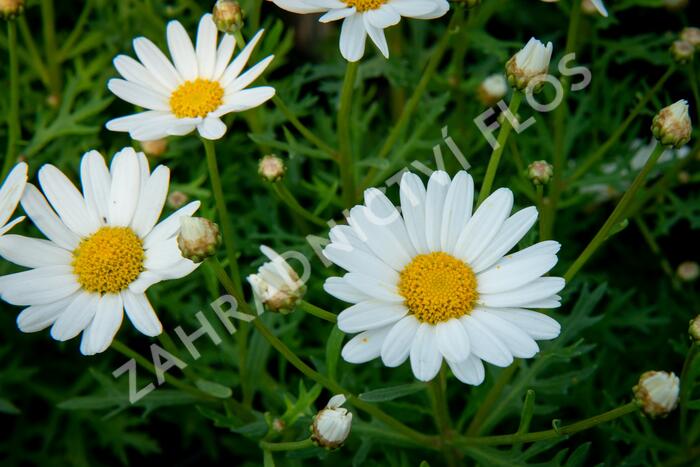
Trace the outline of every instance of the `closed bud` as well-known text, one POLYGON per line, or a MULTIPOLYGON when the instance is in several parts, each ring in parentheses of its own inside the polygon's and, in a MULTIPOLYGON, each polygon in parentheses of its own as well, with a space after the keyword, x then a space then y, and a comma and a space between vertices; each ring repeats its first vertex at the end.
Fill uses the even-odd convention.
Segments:
POLYGON ((149 156, 156 157, 163 155, 167 151, 168 145, 168 141, 164 138, 155 140, 141 141, 140 144, 143 150, 143 152, 149 156))
POLYGON ((680 100, 675 103, 663 109, 654 117, 651 129, 654 136, 659 142, 665 145, 679 148, 688 142, 690 139, 692 129, 691 122, 689 115, 688 104, 686 100, 680 100))
POLYGON ((660 417, 665 417, 669 413, 676 408, 679 398, 680 380, 675 374, 663 371, 647 371, 641 375, 638 383, 633 389, 636 401, 646 414, 653 418, 660 417))
POLYGON ((180 191, 174 191, 168 195, 167 202, 168 207, 174 209, 178 209, 183 206, 189 201, 189 197, 184 193, 180 191))
POLYGON ((690 62, 693 58, 695 50, 694 46, 688 42, 681 40, 675 40, 670 48, 671 55, 676 62, 680 64, 684 64, 690 62))
POLYGON ((243 25, 243 12, 238 2, 234 0, 218 0, 213 9, 213 19, 219 31, 230 34, 232 34, 240 30, 243 25))
POLYGON ((311 428, 312 434, 311 439, 319 446, 328 449, 335 449, 340 447, 348 437, 351 429, 352 421, 352 413, 346 409, 341 407, 345 402, 347 398, 343 395, 335 395, 329 401, 326 407, 320 411, 314 418, 311 428))
POLYGON ((697 343, 700 343, 700 314, 690 321, 689 326, 689 334, 692 340, 697 343))
POLYGON ((697 262, 693 261, 683 261, 678 267, 676 273, 679 279, 685 282, 691 282, 696 280, 700 275, 700 267, 697 262))
POLYGON ((275 182, 282 179, 286 171, 286 168, 283 160, 272 153, 271 155, 266 155, 261 158, 258 165, 258 174, 265 180, 271 182, 275 182))
POLYGON ((0 17, 7 20, 12 20, 21 14, 22 14, 24 7, 24 0, 0 0, 0 17))
POLYGON ((493 74, 484 79, 477 89, 477 96, 484 105, 490 107, 494 105, 506 95, 508 90, 508 85, 505 78, 502 74, 493 74))
POLYGON ((532 183, 536 185, 546 185, 549 181, 553 174, 553 166, 546 161, 542 160, 531 163, 528 167, 527 174, 532 183))
POLYGON ((181 225, 180 232, 177 238, 177 243, 183 257, 197 263, 201 262, 215 253, 221 242, 221 237, 218 225, 207 219, 199 217, 191 217, 183 216, 180 220, 181 225))
POLYGON ((680 34, 680 40, 690 43, 696 49, 700 48, 700 28, 694 27, 685 27, 680 34))
POLYGON ((519 90, 523 90, 530 85, 536 92, 544 83, 544 79, 548 72, 553 46, 551 42, 546 45, 532 37, 524 48, 517 52, 506 64, 506 73, 509 85, 519 90))
POLYGON ((270 248, 264 245, 260 247, 263 254, 270 260, 259 267, 257 273, 248 276, 247 280, 251 286, 256 302, 265 306, 271 311, 286 314, 292 312, 307 290, 304 283, 283 257, 270 248))

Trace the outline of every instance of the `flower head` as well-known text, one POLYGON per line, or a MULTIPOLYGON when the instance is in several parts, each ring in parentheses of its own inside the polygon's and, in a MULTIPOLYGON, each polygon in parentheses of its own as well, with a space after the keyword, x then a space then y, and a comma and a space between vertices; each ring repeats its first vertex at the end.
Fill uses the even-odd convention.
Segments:
POLYGON ((360 60, 364 54, 366 38, 368 35, 383 55, 388 59, 389 55, 388 45, 384 33, 384 29, 397 24, 403 16, 418 19, 433 19, 443 16, 449 9, 449 3, 445 0, 291 0, 271 0, 279 7, 291 12, 303 14, 314 13, 326 13, 320 17, 319 21, 325 23, 343 19, 340 36, 340 50, 343 57, 351 63, 360 60))
POLYGON ((528 42, 525 47, 516 53, 506 64, 506 74, 510 85, 519 90, 523 90, 531 85, 536 89, 548 72, 553 46, 551 42, 546 45, 533 37, 528 42))
POLYGON ((183 256, 198 264, 215 253, 222 240, 219 228, 216 224, 205 218, 199 217, 184 217, 180 219, 181 227, 177 240, 178 246, 183 256))
POLYGON ((212 12, 214 21, 219 31, 230 34, 240 30, 243 25, 243 13, 239 3, 234 0, 217 0, 212 12))
POLYGON ((28 168, 26 163, 20 162, 12 169, 0 188, 0 236, 9 231, 13 226, 22 221, 24 217, 17 218, 8 223, 9 218, 12 216, 23 194, 26 185, 28 168))
POLYGON ((32 184, 27 184, 21 203, 28 216, 49 241, 9 234, 0 238, 0 256, 30 270, 0 277, 0 294, 6 302, 25 307, 16 320, 22 332, 35 332, 51 326, 51 337, 60 341, 71 339, 82 332, 81 352, 86 355, 98 353, 108 348, 121 324, 124 310, 136 329, 148 336, 159 335, 163 328, 145 293, 148 287, 163 280, 183 277, 195 269, 197 265, 181 256, 176 240, 180 225, 180 218, 191 216, 199 207, 198 201, 189 204, 157 224, 168 191, 169 169, 160 165, 151 173, 145 154, 126 148, 115 155, 108 170, 102 155, 92 150, 83 156, 81 166, 82 193, 54 166, 45 164, 37 174, 44 194, 32 184))
POLYGON ((633 389, 636 401, 641 406, 645 413, 653 418, 665 416, 677 407, 679 398, 680 380, 673 372, 669 373, 664 371, 647 371, 641 375, 638 383, 633 389))
POLYGON ((140 62, 124 55, 117 56, 114 60, 114 66, 124 79, 111 79, 108 83, 109 89, 121 99, 149 110, 131 115, 110 120, 106 125, 109 130, 128 132, 133 139, 141 141, 163 138, 169 135, 185 135, 196 129, 204 139, 219 139, 226 133, 226 126, 220 119, 225 114, 247 110, 259 106, 274 95, 275 90, 268 86, 245 88, 261 75, 274 57, 269 56, 241 74, 263 32, 259 31, 231 63, 235 45, 235 38, 228 34, 223 37, 217 48, 217 29, 210 13, 200 19, 195 47, 182 25, 177 21, 168 22, 167 36, 172 62, 149 40, 143 37, 135 38, 133 45, 140 62))
POLYGON ((265 180, 271 182, 275 182, 282 179, 286 171, 286 168, 283 160, 273 154, 266 155, 261 158, 258 165, 258 174, 265 180))
POLYGON ((546 161, 542 160, 531 163, 528 167, 528 176, 532 182, 536 185, 543 185, 548 183, 553 174, 553 166, 546 161))
POLYGON ((564 286, 564 279, 556 277, 540 277, 555 266, 560 245, 553 241, 544 241, 516 253, 508 254, 532 226, 537 218, 537 208, 529 207, 510 215, 513 204, 513 192, 504 188, 494 191, 472 215, 474 188, 471 176, 462 170, 451 181, 446 172, 435 171, 425 188, 419 177, 411 173, 404 174, 400 184, 401 214, 381 191, 371 188, 364 193, 365 204, 352 207, 347 226, 334 226, 330 232, 331 243, 324 249, 325 257, 349 272, 342 277, 330 277, 323 286, 330 295, 353 304, 338 315, 338 326, 343 332, 357 334, 342 349, 342 358, 351 363, 363 363, 379 357, 386 366, 395 367, 409 359, 415 377, 422 381, 430 380, 437 374, 444 357, 458 380, 478 386, 484 379, 484 361, 503 367, 512 363, 514 357, 531 358, 539 351, 536 339, 552 339, 558 336, 561 327, 554 319, 527 308, 557 308, 560 304, 558 293, 564 286))
POLYGON ((477 89, 477 95, 482 103, 487 106, 491 106, 494 105, 506 95, 508 90, 508 85, 505 78, 502 74, 493 74, 484 79, 477 89))
POLYGON ((690 140, 692 129, 687 100, 679 100, 673 104, 664 108, 654 117, 651 129, 654 136, 662 144, 679 148, 684 145, 690 140))
POLYGON ((680 34, 680 40, 684 41, 690 44, 697 49, 700 48, 700 28, 694 27, 685 27, 680 34))
POLYGON ((690 43, 686 41, 682 40, 675 40, 669 49, 675 61, 681 64, 685 64, 692 60, 695 51, 695 47, 690 43))
POLYGON ((0 17, 8 20, 12 20, 23 12, 24 6, 24 0, 0 0, 0 17))
POLYGON ((346 409, 341 407, 346 402, 346 398, 343 394, 333 396, 329 401, 325 408, 318 412, 314 419, 311 427, 312 433, 312 439, 317 445, 330 449, 340 448, 350 433, 352 422, 352 413, 346 409))
POLYGON ((284 313, 291 312, 307 291, 304 283, 283 257, 270 248, 263 245, 259 250, 270 260, 259 267, 257 273, 249 275, 247 279, 253 291, 256 302, 264 305, 272 311, 284 313))

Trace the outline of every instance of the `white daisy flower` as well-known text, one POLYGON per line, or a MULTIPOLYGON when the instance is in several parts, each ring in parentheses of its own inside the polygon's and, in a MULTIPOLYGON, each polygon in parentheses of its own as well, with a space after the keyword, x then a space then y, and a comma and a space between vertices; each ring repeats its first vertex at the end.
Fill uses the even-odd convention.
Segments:
POLYGON ((342 277, 330 277, 323 287, 336 298, 355 304, 338 314, 338 328, 347 333, 359 333, 344 346, 341 356, 350 363, 364 363, 380 356, 386 367, 397 367, 409 358, 415 378, 429 382, 438 372, 444 357, 457 378, 464 383, 478 385, 485 379, 483 361, 502 367, 508 366, 515 358, 531 358, 540 350, 535 340, 552 339, 559 335, 560 326, 553 318, 527 309, 560 307, 559 291, 564 287, 564 279, 557 277, 540 277, 555 266, 560 245, 553 241, 543 241, 513 254, 507 254, 534 224, 537 217, 536 207, 529 207, 510 215, 513 204, 513 192, 503 187, 490 195, 472 215, 474 188, 471 176, 461 170, 452 181, 444 171, 437 171, 431 176, 426 189, 419 177, 411 173, 404 174, 400 186, 401 212, 376 188, 365 191, 365 204, 351 208, 347 226, 337 226, 330 230, 331 243, 324 249, 325 257, 349 272, 342 277))
POLYGON ((140 62, 123 54, 114 58, 114 66, 124 79, 110 79, 107 87, 118 97, 147 111, 111 120, 105 126, 112 131, 128 132, 133 139, 141 141, 158 139, 170 135, 185 135, 196 129, 203 138, 212 140, 221 138, 226 133, 226 127, 219 117, 232 112, 239 112, 259 106, 275 94, 274 88, 267 86, 245 89, 258 78, 273 59, 272 54, 241 74, 263 32, 259 31, 231 63, 235 42, 234 36, 225 34, 217 48, 217 29, 210 14, 206 14, 200 20, 195 47, 179 21, 169 21, 167 28, 167 40, 172 62, 147 38, 139 37, 132 42, 140 62))
POLYGON ((27 163, 21 162, 16 165, 10 172, 0 188, 0 237, 7 232, 15 225, 23 220, 24 216, 14 219, 8 223, 9 218, 12 216, 21 197, 24 191, 27 179, 27 163))
POLYGON ((345 59, 351 62, 359 61, 364 53, 366 39, 368 35, 383 55, 388 59, 389 55, 388 45, 384 33, 384 29, 397 24, 403 16, 418 19, 433 19, 443 16, 449 9, 449 3, 445 0, 288 0, 271 0, 279 7, 291 12, 303 14, 312 13, 326 13, 320 17, 319 21, 325 23, 343 19, 340 36, 340 52, 345 59))
POLYGON ((127 147, 114 156, 109 170, 104 159, 96 150, 83 155, 81 166, 82 194, 60 170, 47 163, 37 174, 44 194, 32 184, 27 184, 21 203, 26 213, 48 240, 12 235, 0 236, 0 256, 30 270, 0 277, 0 296, 12 305, 27 306, 17 317, 18 328, 24 332, 36 332, 51 326, 51 336, 58 341, 68 340, 83 332, 80 350, 85 355, 97 354, 108 348, 121 324, 124 310, 137 330, 152 337, 161 333, 162 327, 145 293, 148 287, 163 280, 183 277, 196 269, 195 263, 181 256, 176 239, 180 226, 180 217, 192 215, 200 206, 198 201, 188 204, 157 225, 168 191, 169 169, 160 165, 151 173, 145 155, 127 147))

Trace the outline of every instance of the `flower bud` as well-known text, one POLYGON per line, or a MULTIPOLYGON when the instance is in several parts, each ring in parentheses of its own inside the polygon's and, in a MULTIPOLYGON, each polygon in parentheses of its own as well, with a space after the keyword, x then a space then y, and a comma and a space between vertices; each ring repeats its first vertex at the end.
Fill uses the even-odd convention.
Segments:
POLYGON ((669 106, 664 108, 654 117, 651 129, 655 138, 662 144, 679 148, 688 142, 690 139, 692 129, 689 114, 687 100, 680 100, 669 106))
POLYGON ((549 181, 553 174, 553 166, 546 161, 542 160, 531 163, 528 167, 527 174, 533 184, 538 185, 546 185, 549 181))
POLYGON ((213 19, 219 31, 230 34, 232 34, 241 29, 243 25, 243 12, 238 2, 234 0, 218 0, 213 9, 213 19))
POLYGON ((533 87, 535 91, 544 84, 544 77, 548 74, 549 65, 553 49, 553 45, 550 41, 546 46, 541 42, 533 37, 529 41, 524 48, 517 52, 506 64, 506 73, 509 85, 519 90, 524 90, 529 85, 533 87))
POLYGON ((271 311, 285 314, 291 312, 303 297, 306 291, 306 286, 296 273, 282 257, 269 247, 263 245, 260 248, 263 254, 270 260, 259 267, 257 273, 249 275, 247 279, 253 291, 256 302, 265 306, 271 311))
POLYGON ((282 179, 286 171, 286 168, 283 160, 275 155, 271 153, 270 155, 266 155, 260 159, 258 166, 258 174, 265 180, 271 182, 275 182, 282 179))
POLYGON ((479 99, 485 106, 490 107, 494 105, 506 95, 508 90, 508 85, 505 78, 502 74, 493 74, 484 79, 477 89, 477 96, 479 99))
POLYGON ((167 151, 168 145, 168 141, 164 138, 155 140, 141 141, 140 144, 142 149, 145 154, 149 156, 156 157, 163 155, 167 151))
POLYGON ((680 64, 684 64, 690 62, 693 58, 695 50, 694 46, 688 42, 681 40, 675 40, 669 50, 673 58, 676 62, 680 64))
POLYGON ((678 267, 676 273, 679 279, 685 282, 691 282, 697 279, 700 275, 700 267, 697 262, 693 261, 683 261, 678 267))
POLYGON ((692 340, 697 343, 700 343, 700 315, 699 315, 689 321, 689 334, 692 340))
POLYGON ((696 49, 700 49, 700 28, 694 27, 685 27, 680 34, 680 40, 688 43, 692 45, 696 49))
POLYGON ((633 388, 635 400, 645 413, 653 418, 665 416, 677 407, 679 398, 680 380, 674 373, 670 373, 663 371, 647 371, 641 375, 638 384, 633 388))
POLYGON ((335 395, 329 401, 326 407, 315 416, 311 427, 312 433, 311 439, 319 446, 329 449, 335 449, 340 447, 347 438, 350 432, 352 423, 352 413, 341 407, 347 399, 344 395, 335 395))
POLYGON ((177 243, 183 257, 197 263, 201 262, 208 257, 212 256, 216 251, 221 242, 221 237, 218 226, 214 223, 207 219, 199 217, 190 217, 184 216, 180 218, 181 227, 177 239, 177 243))
POLYGON ((24 7, 24 0, 0 0, 0 17, 7 20, 12 20, 21 14, 22 14, 24 7))
POLYGON ((180 191, 174 191, 169 195, 167 199, 167 206, 173 209, 178 209, 183 206, 189 201, 189 197, 184 193, 180 191))

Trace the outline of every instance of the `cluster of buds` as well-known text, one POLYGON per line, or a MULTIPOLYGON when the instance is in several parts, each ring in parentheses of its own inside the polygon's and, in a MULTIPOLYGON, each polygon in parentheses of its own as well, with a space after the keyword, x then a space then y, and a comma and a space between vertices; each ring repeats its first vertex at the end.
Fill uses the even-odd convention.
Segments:
POLYGON ((243 24, 243 12, 238 2, 234 0, 218 0, 213 8, 212 14, 214 22, 220 32, 231 34, 241 30, 243 24))
POLYGON ((512 87, 521 91, 529 87, 535 92, 539 90, 544 83, 544 79, 548 73, 553 47, 551 41, 545 45, 533 37, 529 41, 524 48, 517 52, 514 56, 510 58, 506 64, 506 74, 508 82, 512 87))
POLYGON ((653 418, 660 417, 664 417, 677 407, 679 399, 680 385, 680 380, 675 374, 663 371, 647 371, 641 375, 638 384, 634 386, 633 390, 636 402, 648 416, 653 418))
POLYGON ((477 96, 479 99, 485 106, 490 107, 494 105, 506 95, 508 90, 508 85, 505 78, 502 74, 493 74, 484 79, 477 89, 477 96))
POLYGON ((346 398, 343 394, 333 396, 329 401, 325 408, 318 412, 314 418, 311 427, 312 434, 311 437, 312 441, 319 446, 328 449, 336 449, 340 447, 347 438, 350 432, 352 423, 352 413, 346 409, 341 407, 346 402, 346 398))
POLYGON ((692 129, 687 100, 680 100, 675 103, 662 109, 653 119, 651 130, 654 136, 661 144, 674 147, 679 148, 686 144, 690 139, 692 129))
POLYGON ((284 162, 282 159, 273 154, 266 155, 261 158, 258 165, 258 173, 265 181, 272 182, 276 182, 280 180, 284 177, 286 170, 284 162))
POLYGON ((553 175, 553 166, 546 161, 540 160, 532 163, 528 166, 527 175, 534 185, 546 185, 549 181, 553 175))
POLYGON ((205 218, 184 216, 180 218, 181 227, 177 239, 177 243, 183 257, 197 263, 201 262, 215 253, 222 240, 218 225, 205 218))
POLYGON ((271 311, 285 314, 291 312, 303 297, 306 291, 306 287, 304 283, 283 257, 267 246, 261 245, 260 250, 270 261, 260 266, 256 274, 249 275, 247 279, 253 291, 256 302, 265 306, 271 311))
POLYGON ((22 14, 24 7, 24 0, 0 0, 0 17, 7 20, 12 20, 18 16, 22 14))

